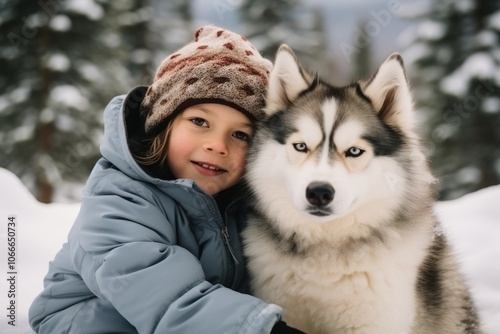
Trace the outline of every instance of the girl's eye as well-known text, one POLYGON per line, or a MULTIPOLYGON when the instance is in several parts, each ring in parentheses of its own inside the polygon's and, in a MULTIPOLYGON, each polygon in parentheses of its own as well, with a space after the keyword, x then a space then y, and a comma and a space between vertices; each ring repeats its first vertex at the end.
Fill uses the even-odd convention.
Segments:
POLYGON ((353 157, 355 158, 361 156, 365 151, 359 148, 355 147, 352 147, 348 149, 345 154, 346 157, 353 157))
POLYGON ((191 122, 198 126, 208 126, 207 122, 202 118, 196 117, 191 119, 191 122))
POLYGON ((246 142, 250 141, 250 136, 244 132, 240 131, 238 131, 234 133, 234 137, 238 139, 246 142))
POLYGON ((295 150, 299 152, 306 153, 308 150, 308 148, 306 144, 302 142, 298 143, 294 143, 293 146, 295 150))

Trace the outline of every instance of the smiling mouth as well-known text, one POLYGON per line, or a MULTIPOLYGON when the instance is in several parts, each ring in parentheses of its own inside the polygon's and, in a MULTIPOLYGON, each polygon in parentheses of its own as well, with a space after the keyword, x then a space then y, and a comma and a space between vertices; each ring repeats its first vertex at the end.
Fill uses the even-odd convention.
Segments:
POLYGON ((208 164, 206 163, 193 161, 193 163, 201 167, 212 171, 221 172, 225 172, 228 171, 216 165, 208 164))

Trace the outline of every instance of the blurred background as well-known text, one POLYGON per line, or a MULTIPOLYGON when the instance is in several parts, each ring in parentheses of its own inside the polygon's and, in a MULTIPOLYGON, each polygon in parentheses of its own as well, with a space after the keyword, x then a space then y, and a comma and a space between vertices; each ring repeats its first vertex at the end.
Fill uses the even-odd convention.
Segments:
POLYGON ((395 51, 402 52, 413 91, 424 145, 436 177, 440 200, 452 199, 500 182, 500 0, 254 0, 174 0, 170 1, 108 0, 0 0, 0 166, 14 172, 41 202, 79 202, 81 189, 99 155, 99 145, 103 130, 102 119, 103 109, 113 96, 125 93, 136 85, 149 85, 161 60, 192 39, 195 29, 205 24, 212 24, 232 30, 245 36, 269 59, 273 59, 277 47, 282 43, 290 44, 305 65, 333 84, 341 85, 372 74, 387 55, 395 51))

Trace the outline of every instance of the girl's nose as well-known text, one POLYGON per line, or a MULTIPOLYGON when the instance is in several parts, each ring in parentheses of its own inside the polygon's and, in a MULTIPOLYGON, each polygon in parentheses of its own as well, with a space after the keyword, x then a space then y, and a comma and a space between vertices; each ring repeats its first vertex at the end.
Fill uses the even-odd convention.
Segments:
POLYGON ((212 138, 205 143, 203 148, 207 151, 213 152, 217 154, 219 154, 223 156, 227 156, 228 152, 228 148, 226 143, 224 139, 219 137, 215 137, 217 138, 212 138))

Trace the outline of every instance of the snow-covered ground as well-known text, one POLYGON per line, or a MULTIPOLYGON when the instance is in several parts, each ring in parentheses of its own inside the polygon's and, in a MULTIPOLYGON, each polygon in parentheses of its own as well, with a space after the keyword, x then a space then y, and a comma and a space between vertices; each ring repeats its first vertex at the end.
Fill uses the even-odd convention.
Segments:
MULTIPOLYGON (((32 333, 27 322, 27 312, 32 300, 42 290, 43 278, 48 269, 48 264, 65 241, 69 229, 79 209, 79 204, 42 204, 36 201, 24 186, 11 172, 0 168, 0 217, 2 221, 0 227, 0 264, 4 275, 0 280, 0 307, 4 314, 0 314, 0 333, 32 333), (9 217, 15 217, 16 252, 14 268, 8 269, 8 245, 7 241, 9 217), (13 299, 9 297, 10 284, 8 280, 11 276, 15 276, 15 308, 15 327, 8 324, 10 311, 7 309, 13 299), (15 274, 9 274, 12 270, 15 274)), ((500 189, 498 185, 465 196, 451 202, 441 202, 436 205, 436 210, 444 225, 445 232, 449 237, 461 259, 463 270, 469 280, 487 334, 500 334, 500 261, 500 189)))

